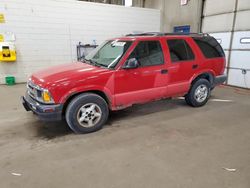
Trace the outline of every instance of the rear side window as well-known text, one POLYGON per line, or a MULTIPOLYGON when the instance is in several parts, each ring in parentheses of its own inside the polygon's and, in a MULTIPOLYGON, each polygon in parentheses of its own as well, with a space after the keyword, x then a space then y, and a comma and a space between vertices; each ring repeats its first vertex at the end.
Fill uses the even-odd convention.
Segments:
POLYGON ((161 45, 159 41, 142 41, 138 43, 134 50, 131 54, 129 58, 136 58, 140 65, 141 66, 148 66, 159 65, 164 63, 162 50, 161 45))
POLYGON ((167 42, 169 49, 172 63, 173 62, 178 62, 183 61, 194 60, 194 54, 192 50, 186 41, 182 39, 170 39, 172 40, 167 40, 167 42))
POLYGON ((201 38, 196 37, 195 39, 195 37, 193 38, 196 43, 199 47, 203 54, 206 58, 211 58, 224 57, 225 55, 223 51, 223 50, 220 45, 217 41, 217 40, 212 37, 199 37, 201 38))

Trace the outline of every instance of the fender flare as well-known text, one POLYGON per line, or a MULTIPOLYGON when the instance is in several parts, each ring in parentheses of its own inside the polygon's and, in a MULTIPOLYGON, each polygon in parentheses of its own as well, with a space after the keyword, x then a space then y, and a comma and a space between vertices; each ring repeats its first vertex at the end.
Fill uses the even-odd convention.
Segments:
POLYGON ((198 72, 192 76, 192 77, 189 81, 189 82, 191 86, 193 82, 198 78, 204 76, 208 76, 208 79, 210 82, 212 86, 214 84, 215 72, 212 70, 207 69, 209 70, 203 70, 199 72, 198 72))
POLYGON ((93 85, 94 86, 82 87, 77 87, 73 88, 62 96, 59 102, 59 103, 63 104, 67 103, 68 100, 72 98, 72 97, 85 92, 92 92, 94 91, 103 93, 105 96, 105 100, 107 100, 107 102, 110 108, 112 108, 112 106, 114 103, 114 98, 110 90, 107 88, 99 86, 93 85))

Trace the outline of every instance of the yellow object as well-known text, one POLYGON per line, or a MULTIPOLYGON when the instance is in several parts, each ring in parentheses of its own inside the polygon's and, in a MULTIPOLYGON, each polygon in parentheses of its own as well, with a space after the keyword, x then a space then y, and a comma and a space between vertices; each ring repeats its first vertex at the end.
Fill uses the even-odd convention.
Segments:
POLYGON ((16 61, 16 53, 15 46, 13 42, 0 42, 0 61, 5 62, 11 62, 16 61))
POLYGON ((42 95, 44 103, 45 102, 51 102, 51 98, 49 92, 47 91, 43 91, 42 95))
POLYGON ((5 21, 4 14, 0 14, 0 23, 5 23, 5 21))
POLYGON ((0 42, 4 42, 4 35, 0 34, 0 42))

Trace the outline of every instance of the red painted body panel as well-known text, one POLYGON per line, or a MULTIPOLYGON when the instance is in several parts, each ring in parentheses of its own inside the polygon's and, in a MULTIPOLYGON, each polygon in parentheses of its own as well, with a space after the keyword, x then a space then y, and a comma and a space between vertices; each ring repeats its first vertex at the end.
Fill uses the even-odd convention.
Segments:
POLYGON ((32 82, 36 83, 41 87, 48 89, 53 97, 54 101, 57 103, 64 103, 68 97, 76 93, 93 90, 97 90, 104 91, 109 99, 113 102, 113 87, 114 89, 113 82, 113 76, 114 71, 112 70, 100 68, 95 66, 80 62, 75 63, 67 64, 53 67, 43 70, 33 74, 31 78, 32 82))
POLYGON ((225 58, 206 59, 203 55, 200 50, 191 37, 185 36, 163 36, 159 37, 146 36, 142 37, 129 37, 117 38, 117 40, 127 40, 134 41, 120 61, 115 69, 108 69, 95 66, 80 62, 57 66, 43 70, 33 74, 31 78, 32 82, 40 86, 49 90, 56 104, 64 104, 70 96, 74 95, 74 94, 93 90, 103 92, 107 97, 109 101, 110 109, 115 110, 127 107, 139 103, 143 103, 159 99, 186 94, 190 87, 191 82, 198 76, 203 73, 209 73, 214 76, 223 74, 225 65, 225 58), (144 41, 147 40, 160 40, 164 56, 164 64, 155 66, 141 67, 134 69, 123 69, 122 66, 139 41, 144 41), (166 41, 169 39, 176 39, 174 38, 183 39, 191 46, 195 56, 195 60, 175 63, 171 62, 169 50, 166 41), (168 70, 168 74, 161 74, 162 69, 168 70), (192 68, 194 64, 198 65, 197 69, 192 68))

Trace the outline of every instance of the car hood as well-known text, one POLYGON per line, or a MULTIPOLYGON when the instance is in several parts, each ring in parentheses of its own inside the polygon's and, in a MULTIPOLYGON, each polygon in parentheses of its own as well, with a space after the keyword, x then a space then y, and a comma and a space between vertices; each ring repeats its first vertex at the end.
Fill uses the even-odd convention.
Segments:
POLYGON ((41 87, 46 88, 48 88, 55 85, 66 84, 72 81, 76 82, 77 81, 78 82, 86 80, 89 76, 100 74, 101 72, 108 71, 108 69, 106 69, 80 62, 76 62, 78 63, 72 63, 55 66, 45 69, 42 70, 34 73, 31 78, 32 82, 33 82, 41 87))

